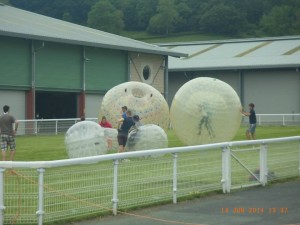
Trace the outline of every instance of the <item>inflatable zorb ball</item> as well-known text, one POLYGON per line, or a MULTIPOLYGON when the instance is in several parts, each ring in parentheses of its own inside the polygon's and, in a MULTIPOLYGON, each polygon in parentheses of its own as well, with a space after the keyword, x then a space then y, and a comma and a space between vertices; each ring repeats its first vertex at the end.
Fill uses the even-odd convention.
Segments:
POLYGON ((121 117, 121 107, 125 106, 132 111, 132 115, 138 115, 141 119, 143 124, 154 124, 159 126, 166 130, 168 129, 169 125, 169 109, 168 105, 166 101, 160 92, 151 86, 147 84, 139 82, 134 82, 132 81, 130 82, 123 83, 114 87, 107 92, 104 97, 100 109, 99 118, 100 120, 102 116, 106 116, 107 120, 111 123, 114 128, 117 128, 117 122, 121 117))
POLYGON ((133 130, 129 133, 126 145, 126 151, 150 150, 153 149, 167 148, 168 146, 168 139, 166 134, 164 130, 160 127, 156 125, 152 124, 149 124, 138 127, 137 129, 133 130))
POLYGON ((65 143, 67 151, 69 158, 73 158, 93 156, 104 154, 107 152, 107 143, 106 139, 104 135, 104 129, 94 122, 90 121, 83 121, 77 123, 70 127, 66 133, 65 138, 65 143))
POLYGON ((108 149, 109 150, 114 150, 118 149, 118 144, 117 137, 118 133, 117 129, 111 128, 104 128, 104 135, 107 141, 108 149))
POLYGON ((241 124, 241 104, 238 96, 232 87, 226 83, 217 79, 206 77, 200 77, 192 80, 186 83, 178 90, 173 99, 170 111, 170 119, 172 127, 180 140, 187 145, 195 145, 228 141, 232 140, 236 134, 241 124))

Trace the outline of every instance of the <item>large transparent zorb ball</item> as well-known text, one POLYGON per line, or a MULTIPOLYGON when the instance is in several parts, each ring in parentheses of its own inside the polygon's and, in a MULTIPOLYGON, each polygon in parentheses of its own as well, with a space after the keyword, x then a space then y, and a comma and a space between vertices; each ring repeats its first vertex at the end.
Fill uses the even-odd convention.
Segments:
POLYGON ((187 145, 193 145, 229 141, 236 135, 241 123, 241 105, 239 97, 232 87, 223 81, 213 78, 205 77, 201 77, 192 80, 184 84, 175 95, 170 110, 170 117, 171 125, 180 140, 187 145))
POLYGON ((107 152, 107 143, 106 139, 104 135, 104 129, 94 122, 90 121, 83 121, 77 123, 70 127, 66 133, 65 138, 65 142, 66 148, 69 158, 73 158, 93 156, 104 154, 107 152))
POLYGON ((111 128, 104 128, 104 135, 107 141, 108 149, 109 150, 114 150, 118 149, 119 145, 118 144, 117 137, 118 133, 117 129, 111 128))
POLYGON ((152 124, 148 124, 139 127, 129 133, 126 145, 126 151, 150 150, 153 149, 167 148, 168 146, 168 140, 167 135, 164 130, 160 127, 156 125, 152 124))
POLYGON ((131 81, 129 82, 123 83, 114 87, 107 92, 104 97, 101 105, 99 115, 99 120, 103 116, 105 116, 115 129, 117 126, 117 122, 121 117, 121 107, 125 106, 132 111, 132 115, 139 115, 143 124, 154 124, 159 126, 166 130, 169 126, 169 109, 168 105, 166 101, 160 92, 151 86, 144 83, 131 81))

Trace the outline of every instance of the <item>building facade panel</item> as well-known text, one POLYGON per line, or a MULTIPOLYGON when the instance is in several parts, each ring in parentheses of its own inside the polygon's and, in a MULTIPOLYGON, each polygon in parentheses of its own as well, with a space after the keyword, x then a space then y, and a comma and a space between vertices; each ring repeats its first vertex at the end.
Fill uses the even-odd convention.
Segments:
POLYGON ((10 113, 17 119, 22 120, 26 118, 26 106, 25 95, 25 91, 7 90, 0 90, 0 101, 1 113, 3 110, 3 106, 5 105, 9 105, 10 107, 10 113))
POLYGON ((18 88, 23 88, 28 89, 31 85, 31 45, 29 40, 24 39, 0 36, 0 86, 4 86, 18 88))
POLYGON ((55 43, 47 42, 39 42, 35 44, 35 59, 36 63, 35 72, 35 85, 38 90, 60 89, 73 90, 82 90, 82 66, 83 62, 82 57, 82 51, 80 46, 71 45, 55 43))
POLYGON ((113 50, 100 48, 96 48, 86 47, 85 50, 85 71, 86 91, 89 92, 89 91, 102 92, 102 93, 107 91, 114 86, 127 81, 128 79, 128 56, 127 52, 118 50, 113 50))
POLYGON ((165 90, 164 81, 165 80, 164 75, 164 67, 165 65, 164 56, 158 55, 145 54, 137 53, 131 53, 129 54, 130 66, 130 81, 136 81, 146 83, 152 86, 157 89, 160 93, 164 94, 165 90))
POLYGON ((244 86, 245 106, 247 109, 247 104, 251 102, 255 103, 257 111, 257 113, 268 114, 281 114, 285 113, 289 114, 298 113, 300 112, 300 73, 293 69, 279 69, 275 70, 265 70, 245 71, 244 76, 244 86))
POLYGON ((86 97, 85 106, 85 117, 88 118, 98 118, 99 113, 101 104, 103 99, 104 95, 100 94, 86 94, 85 99, 86 97))

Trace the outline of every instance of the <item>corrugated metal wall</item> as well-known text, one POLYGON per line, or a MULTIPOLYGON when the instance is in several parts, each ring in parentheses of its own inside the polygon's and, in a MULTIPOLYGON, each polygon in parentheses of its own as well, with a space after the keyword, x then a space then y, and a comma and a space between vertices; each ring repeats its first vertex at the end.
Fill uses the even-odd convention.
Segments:
POLYGON ((297 73, 295 69, 279 69, 275 70, 266 70, 244 71, 244 84, 245 108, 247 108, 248 103, 253 102, 255 103, 257 113, 266 114, 273 114, 288 113, 286 114, 299 113, 300 111, 300 73, 297 73))
POLYGON ((36 52, 36 90, 63 89, 80 90, 82 81, 82 63, 81 50, 80 46, 67 45, 55 43, 45 42, 44 46, 35 44, 36 52))
MULTIPOLYGON (((32 78, 34 73, 36 91, 39 93, 42 91, 79 93, 83 90, 84 86, 83 80, 85 76, 86 106, 87 117, 97 117, 100 105, 98 97, 103 95, 106 91, 118 84, 128 81, 128 53, 124 51, 90 47, 85 47, 73 45, 39 41, 33 41, 25 39, 0 36, 0 82, 1 100, 0 104, 10 104, 23 106, 18 117, 25 119, 26 104, 25 97, 25 92, 20 93, 16 91, 18 98, 14 97, 15 90, 30 90, 32 85, 32 78), (84 61, 84 57, 89 60, 84 61), (9 92, 1 90, 11 90, 9 92), (34 54, 31 53, 34 48, 34 54)), ((73 110, 77 113, 77 107, 73 110)))
POLYGON ((25 98, 25 93, 24 91, 0 90, 0 113, 2 114, 4 105, 9 105, 10 107, 10 113, 17 119, 21 120, 25 119, 25 110, 26 108, 25 103, 26 105, 25 98))
POLYGON ((31 82, 31 58, 30 49, 31 49, 29 40, 0 36, 0 87, 4 86, 16 88, 29 89, 31 82))
POLYGON ((240 97, 246 111, 248 108, 248 104, 251 102, 255 103, 257 113, 264 114, 291 114, 300 112, 300 73, 293 68, 285 68, 280 69, 264 69, 236 71, 193 71, 185 73, 183 72, 172 72, 169 76, 169 94, 170 103, 178 90, 182 85, 191 79, 201 76, 207 76, 219 79, 229 84, 237 93, 240 97))
POLYGON ((116 50, 111 50, 107 49, 86 47, 85 50, 85 56, 88 60, 85 65, 86 65, 86 91, 95 91, 97 92, 102 91, 107 91, 114 86, 127 81, 128 79, 128 56, 127 52, 116 50))
POLYGON ((86 118, 98 118, 101 104, 102 100, 104 95, 98 94, 86 94, 86 101, 85 114, 86 118))

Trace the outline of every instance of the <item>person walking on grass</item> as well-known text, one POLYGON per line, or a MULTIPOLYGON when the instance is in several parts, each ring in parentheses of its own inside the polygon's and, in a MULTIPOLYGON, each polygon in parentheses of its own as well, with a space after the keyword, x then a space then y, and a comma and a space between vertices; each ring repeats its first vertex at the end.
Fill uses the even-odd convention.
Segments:
POLYGON ((135 125, 135 122, 133 121, 132 114, 130 110, 127 110, 126 113, 126 118, 121 118, 118 122, 118 128, 119 126, 118 132, 118 136, 117 136, 119 147, 119 151, 117 152, 121 153, 125 151, 125 148, 128 136, 128 133, 131 127, 135 125))
POLYGON ((8 145, 10 148, 10 160, 13 161, 14 159, 16 148, 15 136, 17 131, 19 122, 13 116, 9 114, 9 107, 10 106, 6 105, 3 108, 3 113, 0 117, 0 128, 1 140, 2 160, 5 161, 6 159, 6 153, 8 149, 8 145))
POLYGON ((257 122, 256 118, 256 114, 254 109, 255 105, 252 103, 250 103, 249 106, 249 112, 246 112, 242 110, 242 114, 249 117, 249 127, 246 132, 246 136, 248 140, 255 140, 256 138, 255 132, 256 130, 256 122, 257 122))

